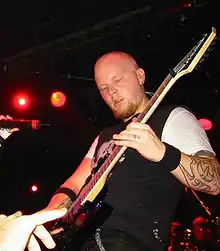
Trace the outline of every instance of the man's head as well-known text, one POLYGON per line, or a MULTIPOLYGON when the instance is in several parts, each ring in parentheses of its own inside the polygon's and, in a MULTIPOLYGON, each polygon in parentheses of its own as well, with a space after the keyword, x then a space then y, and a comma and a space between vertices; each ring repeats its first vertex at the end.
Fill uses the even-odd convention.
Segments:
POLYGON ((107 104, 111 109, 115 117, 116 118, 125 120, 129 118, 142 110, 144 105, 146 105, 147 100, 143 86, 145 79, 145 74, 143 69, 139 68, 135 60, 128 54, 121 52, 112 52, 105 54, 98 59, 95 65, 94 72, 95 70, 95 78, 97 86, 100 92, 102 97, 107 104))

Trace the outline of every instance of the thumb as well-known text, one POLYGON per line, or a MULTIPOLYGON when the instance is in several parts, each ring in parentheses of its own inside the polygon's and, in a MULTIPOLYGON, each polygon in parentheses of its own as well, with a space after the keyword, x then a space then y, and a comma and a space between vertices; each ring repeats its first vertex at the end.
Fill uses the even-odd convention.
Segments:
POLYGON ((19 131, 19 128, 14 128, 10 130, 10 133, 12 133, 16 131, 19 131))
POLYGON ((132 120, 133 122, 137 122, 139 120, 135 117, 133 117, 132 120))
POLYGON ((62 209, 44 210, 41 211, 34 214, 30 215, 31 219, 31 222, 36 225, 41 225, 49 221, 52 221, 56 219, 60 218, 66 214, 67 213, 67 209, 63 208, 62 209))

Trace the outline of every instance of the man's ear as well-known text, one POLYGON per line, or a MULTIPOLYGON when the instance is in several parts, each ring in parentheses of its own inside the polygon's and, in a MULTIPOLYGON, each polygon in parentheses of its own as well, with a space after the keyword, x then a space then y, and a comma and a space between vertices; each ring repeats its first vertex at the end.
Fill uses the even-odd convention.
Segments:
POLYGON ((145 73, 143 69, 142 68, 138 68, 136 71, 136 72, 140 85, 143 86, 145 81, 145 73))

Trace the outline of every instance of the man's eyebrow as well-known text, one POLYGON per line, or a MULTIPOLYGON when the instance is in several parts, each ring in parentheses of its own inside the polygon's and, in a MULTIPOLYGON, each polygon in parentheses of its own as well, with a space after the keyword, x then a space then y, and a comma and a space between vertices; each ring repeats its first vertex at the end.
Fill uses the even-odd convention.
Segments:
POLYGON ((118 76, 114 76, 110 79, 112 80, 116 80, 114 79, 118 77, 118 76))
POLYGON ((110 79, 112 80, 116 80, 115 79, 123 77, 122 75, 116 75, 118 76, 114 76, 110 79))

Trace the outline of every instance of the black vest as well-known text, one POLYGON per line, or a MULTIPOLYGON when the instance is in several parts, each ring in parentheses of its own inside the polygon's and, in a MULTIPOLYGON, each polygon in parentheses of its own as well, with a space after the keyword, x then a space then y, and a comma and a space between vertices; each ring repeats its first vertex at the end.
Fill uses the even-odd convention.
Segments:
MULTIPOLYGON (((169 172, 165 169, 157 167, 155 164, 142 157, 138 152, 128 147, 123 157, 115 166, 107 184, 108 189, 108 193, 106 198, 106 202, 113 207, 113 211, 111 215, 103 225, 104 228, 119 229, 143 242, 153 250, 162 250, 167 243, 169 235, 169 230, 183 187, 183 185, 169 172)), ((113 134, 118 133, 124 129, 129 122, 127 123, 121 123, 115 126, 103 130, 100 134, 98 143, 93 160, 93 167, 95 167, 99 159, 112 150, 113 145, 109 144, 113 134)), ((176 107, 170 106, 162 106, 158 108, 147 122, 151 127, 159 138, 161 137, 164 125, 170 113, 176 107)))

